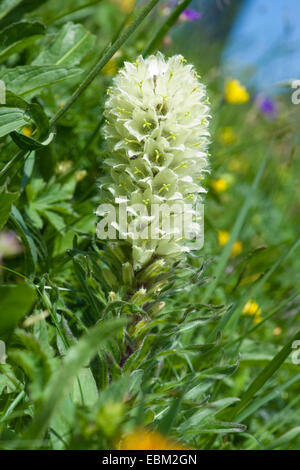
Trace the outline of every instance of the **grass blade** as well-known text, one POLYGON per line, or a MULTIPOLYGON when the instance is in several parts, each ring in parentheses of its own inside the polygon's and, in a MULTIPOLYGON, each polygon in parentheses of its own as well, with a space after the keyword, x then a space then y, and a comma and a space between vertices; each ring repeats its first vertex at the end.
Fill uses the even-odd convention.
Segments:
POLYGON ((265 396, 256 400, 249 405, 251 406, 248 407, 242 412, 236 416, 236 420, 239 421, 243 421, 267 403, 272 400, 281 395, 279 394, 300 379, 300 373, 299 373, 286 382, 284 382, 281 386, 277 387, 265 396))
MULTIPOLYGON (((283 348, 278 352, 273 359, 260 373, 254 380, 242 397, 240 402, 232 409, 226 412, 226 418, 231 420, 237 416, 248 404, 252 400, 254 396, 280 367, 292 351, 292 346, 295 341, 300 340, 300 329, 283 348)), ((222 415, 222 419, 224 418, 222 415)))
POLYGON ((232 247, 234 243, 238 237, 247 215, 252 203, 253 198, 257 187, 261 178, 265 167, 270 154, 270 147, 269 150, 265 155, 250 189, 249 190, 247 197, 236 220, 229 240, 224 249, 217 265, 215 269, 215 279, 210 283, 209 283, 202 300, 203 303, 207 303, 216 288, 220 278, 225 268, 231 253, 232 247))
POLYGON ((62 108, 60 109, 54 117, 51 122, 51 126, 54 126, 59 120, 63 116, 86 89, 92 82, 96 77, 101 70, 112 57, 118 50, 129 38, 138 28, 142 22, 159 1, 160 0, 151 0, 145 7, 137 17, 127 28, 111 46, 101 55, 96 64, 88 74, 84 81, 82 82, 62 108))
POLYGON ((245 304, 248 300, 256 297, 257 293, 281 264, 291 255, 298 246, 300 242, 300 236, 286 251, 266 272, 252 287, 249 291, 244 294, 241 299, 238 303, 232 314, 230 321, 227 326, 227 328, 234 328, 236 323, 238 320, 238 315, 245 304))
POLYGON ((70 389, 74 380, 79 372, 93 357, 96 353, 99 347, 103 345, 108 339, 127 323, 126 319, 113 319, 98 324, 94 327, 90 329, 88 333, 80 339, 78 343, 69 350, 65 358, 62 366, 52 378, 49 383, 45 391, 44 398, 44 403, 41 408, 37 412, 33 421, 27 429, 23 436, 24 441, 40 439, 43 435, 54 411, 55 411, 61 400, 70 389))
POLYGON ((284 449, 281 450, 287 450, 287 447, 291 441, 300 435, 300 426, 298 426, 291 429, 277 439, 272 442, 272 444, 267 447, 267 450, 276 449, 276 448, 284 446, 284 449))

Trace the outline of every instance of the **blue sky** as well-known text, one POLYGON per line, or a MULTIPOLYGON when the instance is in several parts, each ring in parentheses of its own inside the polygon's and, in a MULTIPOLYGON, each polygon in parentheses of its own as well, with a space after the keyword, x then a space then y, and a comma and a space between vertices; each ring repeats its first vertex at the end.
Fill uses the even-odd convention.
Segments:
POLYGON ((228 76, 243 78, 258 90, 274 94, 278 89, 277 84, 281 81, 300 78, 300 0, 245 0, 234 24, 222 57, 222 62, 228 76))

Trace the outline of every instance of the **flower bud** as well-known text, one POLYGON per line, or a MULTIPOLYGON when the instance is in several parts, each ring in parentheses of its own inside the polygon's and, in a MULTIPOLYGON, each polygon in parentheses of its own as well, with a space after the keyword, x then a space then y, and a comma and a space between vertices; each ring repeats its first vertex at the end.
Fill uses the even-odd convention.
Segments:
POLYGON ((141 304, 145 301, 147 293, 147 291, 145 288, 141 288, 137 291, 136 291, 130 299, 130 302, 137 305, 141 304))
POLYGON ((131 286, 133 285, 134 277, 134 273, 133 268, 131 263, 127 262, 122 265, 122 276, 124 284, 124 285, 132 287, 131 286))

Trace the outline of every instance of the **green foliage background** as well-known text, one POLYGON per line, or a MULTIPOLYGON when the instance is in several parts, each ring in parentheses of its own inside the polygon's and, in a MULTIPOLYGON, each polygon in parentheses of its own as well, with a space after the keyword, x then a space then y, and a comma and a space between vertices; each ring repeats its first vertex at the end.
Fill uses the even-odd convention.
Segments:
POLYGON ((206 46, 208 60, 193 46, 183 47, 186 59, 194 64, 207 85, 212 107, 211 174, 207 181, 205 248, 167 271, 155 273, 146 279, 143 273, 129 286, 121 271, 126 260, 116 244, 102 243, 95 236, 95 208, 100 203, 97 182, 106 153, 101 130, 103 104, 112 75, 124 61, 160 49, 168 55, 183 52, 181 45, 187 26, 176 23, 179 13, 191 2, 185 1, 167 18, 160 13, 164 2, 153 1, 136 7, 133 16, 128 2, 74 0, 52 1, 1 0, 0 5, 0 79, 6 83, 6 103, 0 106, 0 227, 3 231, 14 230, 22 243, 23 252, 13 257, 3 257, 0 272, 0 337, 6 344, 7 360, 0 365, 0 448, 85 449, 114 449, 120 437, 136 428, 147 426, 193 449, 300 449, 299 368, 291 356, 293 342, 300 339, 299 276, 299 137, 297 133, 299 110, 284 96, 278 100, 279 114, 272 121, 260 114, 253 100, 243 105, 226 104, 223 96, 224 80, 218 65, 217 45, 206 46), (241 314, 248 299, 256 300, 262 312, 262 322, 254 324, 251 316, 241 314), (149 301, 132 301, 132 292, 142 284, 148 286, 149 301), (227 230, 232 236, 223 248, 218 243, 218 230, 227 230), (232 142, 225 144, 221 134, 229 125, 236 137, 232 142), (213 180, 226 180, 228 188, 223 192, 214 191, 213 180), (232 258, 231 249, 236 240, 242 241, 242 252, 232 258), (165 284, 161 288, 153 287, 151 276, 165 284), (162 40, 169 34, 174 40, 169 47, 162 40))

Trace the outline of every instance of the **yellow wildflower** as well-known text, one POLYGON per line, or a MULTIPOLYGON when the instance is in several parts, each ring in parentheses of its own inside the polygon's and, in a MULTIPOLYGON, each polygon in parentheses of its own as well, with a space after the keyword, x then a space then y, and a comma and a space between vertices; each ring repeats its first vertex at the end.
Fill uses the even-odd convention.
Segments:
POLYGON ((226 126, 221 130, 219 138, 220 142, 225 145, 230 145, 234 144, 237 140, 237 137, 233 130, 234 129, 230 126, 226 126))
POLYGON ((261 315, 255 315, 253 319, 253 322, 256 324, 260 323, 262 320, 262 319, 261 315))
POLYGON ((228 103, 235 104, 240 104, 244 103, 248 101, 250 97, 245 87, 237 80, 232 79, 227 82, 227 83, 225 87, 225 98, 228 103))
POLYGON ((218 233, 218 241, 220 246, 225 246, 229 240, 230 236, 229 232, 223 230, 219 230, 218 233))
POLYGON ((242 311, 243 315, 248 315, 253 317, 253 322, 256 324, 260 323, 262 320, 261 314, 261 310, 259 306, 255 301, 250 299, 245 305, 242 311))
POLYGON ((26 126, 25 125, 22 129, 23 134, 28 137, 31 137, 32 135, 32 129, 30 127, 26 126))
POLYGON ((228 189, 228 185, 227 181, 221 178, 219 178, 219 179, 211 181, 211 185, 214 191, 218 193, 221 193, 227 190, 228 189))
POLYGON ((241 241, 237 240, 236 240, 233 245, 231 254, 232 256, 233 257, 238 256, 242 251, 243 246, 241 241))
POLYGON ((120 441, 118 449, 121 450, 185 450, 185 448, 181 445, 168 439, 159 433, 157 432, 144 429, 138 429, 127 435, 120 441))
POLYGON ((259 306, 255 301, 250 299, 245 305, 243 308, 242 312, 244 315, 259 316, 260 316, 261 312, 261 310, 259 306))
MULTIPOLYGON (((220 246, 224 246, 228 243, 230 236, 229 232, 228 232, 224 230, 219 230, 218 233, 218 242, 220 246)), ((238 256, 242 251, 242 242, 238 240, 236 240, 233 245, 231 253, 232 258, 233 257, 238 256)))

